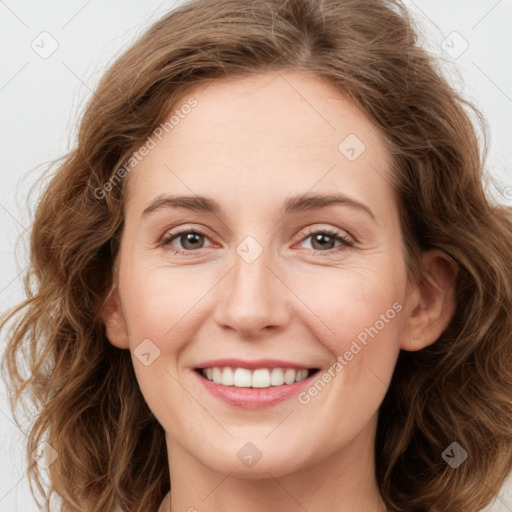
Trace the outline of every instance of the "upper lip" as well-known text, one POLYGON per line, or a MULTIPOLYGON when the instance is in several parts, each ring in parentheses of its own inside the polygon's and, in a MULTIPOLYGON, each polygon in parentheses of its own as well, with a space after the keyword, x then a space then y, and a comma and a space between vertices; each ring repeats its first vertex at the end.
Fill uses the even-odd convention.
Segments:
POLYGON ((273 359, 265 359, 253 360, 251 361, 233 358, 225 358, 221 359, 211 360, 199 363, 196 368, 202 369, 212 367, 231 367, 251 369, 268 368, 281 368, 304 369, 309 369, 314 368, 311 366, 289 361, 273 359))

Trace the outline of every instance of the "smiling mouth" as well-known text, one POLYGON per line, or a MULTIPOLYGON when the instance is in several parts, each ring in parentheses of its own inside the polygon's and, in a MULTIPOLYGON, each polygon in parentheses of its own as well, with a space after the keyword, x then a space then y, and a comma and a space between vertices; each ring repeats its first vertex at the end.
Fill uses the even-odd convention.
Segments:
POLYGON ((227 366, 225 367, 219 367, 197 368, 195 370, 200 376, 216 384, 227 386, 242 388, 257 388, 259 389, 272 387, 285 386, 300 382, 308 378, 320 370, 317 368, 308 369, 278 368, 261 368, 252 370, 245 368, 238 367, 236 368, 227 366))

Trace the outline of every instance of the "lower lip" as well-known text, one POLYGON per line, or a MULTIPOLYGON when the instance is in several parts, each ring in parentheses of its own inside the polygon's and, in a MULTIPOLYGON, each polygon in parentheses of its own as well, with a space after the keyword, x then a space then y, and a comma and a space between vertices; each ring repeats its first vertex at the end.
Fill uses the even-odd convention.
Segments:
POLYGON ((287 385, 276 386, 272 386, 268 388, 248 388, 232 386, 227 386, 215 383, 202 376, 196 371, 193 372, 209 392, 229 404, 237 407, 254 409, 268 407, 296 395, 302 390, 309 385, 318 372, 314 373, 302 381, 287 385))

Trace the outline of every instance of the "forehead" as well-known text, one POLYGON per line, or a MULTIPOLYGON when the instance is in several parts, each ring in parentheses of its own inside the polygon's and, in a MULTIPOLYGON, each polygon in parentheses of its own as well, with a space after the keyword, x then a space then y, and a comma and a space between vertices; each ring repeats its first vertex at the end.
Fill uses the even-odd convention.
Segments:
POLYGON ((391 160, 380 131, 347 96, 324 79, 298 71, 264 72, 246 77, 216 79, 190 88, 182 92, 166 119, 173 115, 172 127, 162 133, 161 140, 155 138, 156 144, 131 172, 128 181, 128 202, 141 211, 157 192, 187 193, 224 197, 232 203, 240 200, 240 195, 250 194, 250 199, 264 201, 276 196, 304 193, 314 188, 318 192, 344 191, 370 202, 385 199, 392 200, 392 191, 387 179, 391 160), (193 108, 183 108, 192 101, 196 102, 193 108))

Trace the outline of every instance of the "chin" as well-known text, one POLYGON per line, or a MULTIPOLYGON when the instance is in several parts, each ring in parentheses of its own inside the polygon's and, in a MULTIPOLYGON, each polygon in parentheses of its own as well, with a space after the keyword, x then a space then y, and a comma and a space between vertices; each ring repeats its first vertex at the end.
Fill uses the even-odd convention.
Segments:
POLYGON ((213 471, 224 474, 229 474, 234 477, 244 479, 264 479, 286 475, 304 468, 314 463, 304 459, 304 454, 300 445, 292 447, 288 450, 276 450, 276 446, 263 440, 254 442, 243 440, 230 440, 229 447, 213 451, 207 454, 199 454, 196 458, 213 471))

